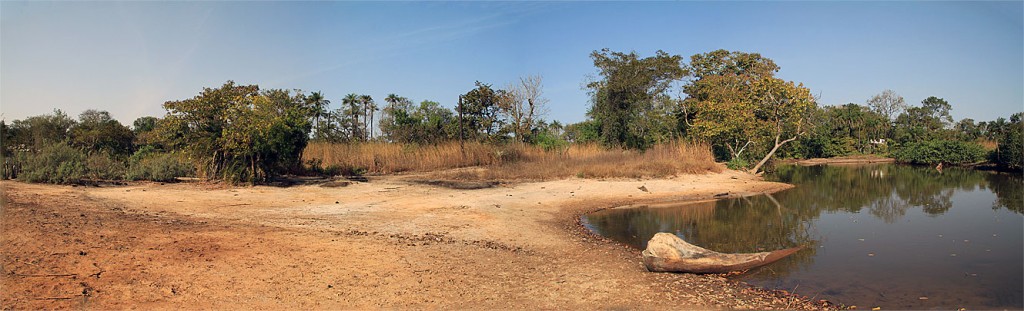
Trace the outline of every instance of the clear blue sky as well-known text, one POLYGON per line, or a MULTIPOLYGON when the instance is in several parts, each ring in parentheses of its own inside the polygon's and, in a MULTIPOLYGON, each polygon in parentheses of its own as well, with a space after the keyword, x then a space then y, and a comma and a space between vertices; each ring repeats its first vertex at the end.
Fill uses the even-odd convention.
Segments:
POLYGON ((0 113, 8 121, 61 109, 74 116, 88 108, 107 110, 125 124, 143 115, 163 116, 162 102, 193 97, 204 87, 218 86, 227 80, 266 87, 323 91, 335 108, 346 93, 368 94, 381 101, 390 92, 418 101, 435 100, 449 107, 478 80, 500 86, 532 73, 542 75, 551 112, 546 118, 569 122, 583 121, 589 98, 581 86, 595 71, 588 53, 603 48, 652 55, 656 49, 687 56, 718 49, 758 52, 781 65, 780 77, 808 85, 824 104, 863 103, 873 95, 890 88, 915 105, 928 96, 943 97, 953 105, 953 117, 989 120, 1024 110, 1024 2, 468 2, 90 2, 82 3, 1 1, 0 6, 0 113))

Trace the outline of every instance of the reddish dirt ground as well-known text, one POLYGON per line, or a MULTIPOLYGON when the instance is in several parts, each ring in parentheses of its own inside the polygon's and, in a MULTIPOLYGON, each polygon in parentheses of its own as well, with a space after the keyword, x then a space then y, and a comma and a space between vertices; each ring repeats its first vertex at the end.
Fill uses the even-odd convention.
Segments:
POLYGON ((508 185, 476 190, 456 190, 411 182, 409 177, 390 176, 336 188, 315 186, 273 187, 230 187, 195 183, 163 184, 150 183, 111 187, 78 187, 2 182, 2 216, 0 300, 3 309, 378 309, 382 308, 449 309, 817 309, 817 305, 803 298, 755 288, 715 275, 696 275, 647 272, 640 262, 639 252, 589 234, 577 221, 582 213, 623 204, 672 200, 706 200, 723 191, 735 195, 776 191, 789 186, 761 181, 753 176, 729 171, 720 174, 692 175, 660 180, 569 180, 508 185))

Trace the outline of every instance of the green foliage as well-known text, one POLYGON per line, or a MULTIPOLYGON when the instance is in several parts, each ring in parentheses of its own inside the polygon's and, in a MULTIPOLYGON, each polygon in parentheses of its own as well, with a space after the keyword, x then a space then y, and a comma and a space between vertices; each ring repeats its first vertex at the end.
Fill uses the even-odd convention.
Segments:
POLYGON ((23 150, 35 152, 55 143, 68 141, 70 129, 75 125, 75 121, 59 110, 54 110, 53 114, 29 117, 23 120, 14 120, 7 129, 8 133, 4 136, 3 147, 5 152, 12 152, 18 150, 23 150))
POLYGON ((477 81, 475 88, 460 96, 460 104, 456 107, 456 111, 461 118, 458 122, 462 125, 462 135, 467 139, 481 141, 495 141, 497 137, 502 134, 503 120, 499 119, 500 108, 499 104, 507 94, 506 90, 494 89, 489 85, 477 81))
POLYGON ((234 182, 242 181, 252 183, 265 181, 274 176, 301 169, 300 156, 306 145, 311 127, 309 120, 311 112, 304 102, 304 96, 281 90, 268 90, 260 92, 257 85, 240 86, 230 80, 218 89, 207 88, 199 95, 191 99, 167 102, 164 106, 168 112, 161 127, 173 150, 183 150, 200 176, 234 182))
POLYGON ((533 138, 536 145, 541 147, 547 151, 556 151, 563 150, 568 147, 569 143, 565 140, 561 138, 550 132, 544 131, 536 134, 533 138))
POLYGON ((159 119, 155 117, 149 116, 145 116, 136 119, 133 123, 132 129, 134 133, 138 134, 143 133, 150 132, 156 129, 159 119))
POLYGON ((86 176, 91 179, 102 180, 122 180, 125 178, 126 168, 125 163, 117 158, 104 153, 93 153, 86 158, 86 165, 87 169, 86 176))
POLYGON ((601 141, 604 145, 638 149, 646 149, 661 139, 678 136, 678 122, 675 118, 677 106, 668 95, 669 86, 684 76, 685 72, 681 65, 682 57, 658 50, 653 57, 641 58, 634 52, 629 53, 613 52, 608 49, 604 49, 599 52, 595 51, 591 54, 594 64, 598 69, 601 79, 587 84, 590 91, 592 105, 587 114, 600 126, 598 133, 601 141))
POLYGON ((192 170, 186 163, 182 161, 181 157, 172 153, 159 152, 150 146, 146 146, 135 152, 129 159, 129 164, 125 178, 129 180, 147 180, 164 182, 175 181, 177 177, 190 176, 192 170))
POLYGON ((86 163, 87 156, 81 151, 64 143, 56 143, 44 147, 37 153, 27 159, 18 177, 22 181, 64 184, 78 183, 85 177, 87 172, 86 163))
POLYGON ((433 144, 457 138, 458 122, 450 110, 433 101, 424 101, 415 107, 406 98, 398 98, 395 103, 385 108, 381 124, 383 137, 393 142, 423 144, 433 144))
POLYGON ((934 165, 940 163, 963 165, 977 163, 985 160, 986 153, 983 147, 975 143, 950 140, 929 140, 931 141, 913 142, 901 145, 893 149, 892 156, 899 162, 904 163, 934 165))
POLYGON ((564 135, 566 140, 572 143, 582 144, 595 143, 599 142, 601 138, 600 132, 601 124, 594 120, 588 120, 577 123, 566 125, 564 135))
POLYGON ((993 154, 993 161, 1003 169, 1018 171, 1024 170, 1024 119, 1024 113, 1017 113, 1011 116, 1007 129, 1003 131, 1002 135, 998 141, 998 147, 993 154))
POLYGON ((744 170, 748 168, 749 166, 749 162, 742 157, 735 157, 731 159, 726 163, 727 168, 728 168, 732 170, 744 170))
POLYGON ((811 125, 810 119, 816 111, 815 100, 808 89, 802 85, 776 78, 772 75, 779 69, 774 62, 755 53, 717 51, 693 56, 689 68, 695 79, 683 87, 689 96, 683 103, 688 109, 687 118, 692 120, 692 125, 687 129, 687 133, 698 140, 710 143, 721 154, 726 148, 730 159, 743 156, 744 151, 748 151, 747 155, 759 157, 760 161, 752 167, 752 171, 759 171, 782 146, 806 134, 811 125))
POLYGON ((92 153, 98 152, 117 156, 130 154, 133 148, 134 134, 129 128, 124 126, 112 118, 108 112, 104 111, 99 111, 90 109, 82 113, 79 118, 79 122, 70 129, 70 140, 72 145, 92 153))
POLYGON ((892 120, 906 109, 907 107, 903 97, 891 90, 887 89, 871 98, 867 102, 867 106, 871 108, 873 112, 883 116, 888 120, 892 120))

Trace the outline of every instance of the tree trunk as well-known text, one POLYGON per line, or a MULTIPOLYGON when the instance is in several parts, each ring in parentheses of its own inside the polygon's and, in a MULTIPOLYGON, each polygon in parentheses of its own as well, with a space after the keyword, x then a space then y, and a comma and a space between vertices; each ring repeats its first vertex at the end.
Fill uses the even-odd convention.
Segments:
POLYGON ((759 170, 774 154, 780 147, 786 143, 796 140, 798 136, 795 136, 780 142, 780 135, 776 135, 775 140, 775 145, 767 155, 753 168, 749 172, 752 174, 757 174, 759 170))

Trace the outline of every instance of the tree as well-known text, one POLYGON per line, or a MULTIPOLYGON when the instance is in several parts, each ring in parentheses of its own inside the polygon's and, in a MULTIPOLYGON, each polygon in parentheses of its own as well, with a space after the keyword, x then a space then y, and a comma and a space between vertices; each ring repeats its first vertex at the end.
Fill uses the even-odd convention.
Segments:
POLYGON ((366 137, 363 124, 360 120, 360 117, 364 115, 364 111, 360 95, 354 93, 350 93, 344 97, 342 101, 344 110, 340 115, 346 116, 340 121, 342 128, 347 128, 347 136, 346 140, 351 141, 358 141, 362 140, 366 137))
POLYGON ((959 140, 968 141, 974 141, 980 138, 982 134, 982 128, 979 124, 975 124, 975 120, 969 118, 965 118, 956 123, 953 128, 957 135, 959 140))
POLYGON ((718 50, 691 56, 691 62, 686 68, 692 79, 682 89, 688 96, 681 104, 684 110, 684 120, 687 136, 710 143, 720 158, 739 160, 747 149, 757 142, 758 130, 756 121, 755 106, 752 97, 752 86, 763 79, 772 78, 779 68, 773 61, 758 54, 735 51, 718 50))
POLYGON ((593 120, 588 120, 580 122, 566 125, 564 129, 564 139, 571 143, 583 144, 594 143, 599 143, 601 138, 600 135, 600 130, 601 124, 600 124, 593 120))
POLYGON ((327 107, 331 104, 329 100, 325 98, 321 92, 317 91, 310 94, 306 99, 313 112, 315 136, 314 137, 321 140, 323 136, 321 123, 321 119, 328 114, 327 107))
POLYGON ((595 66, 599 71, 600 80, 591 81, 588 85, 592 106, 586 114, 600 125, 599 135, 604 145, 640 149, 644 149, 653 143, 649 138, 651 130, 648 122, 639 122, 659 104, 666 102, 670 97, 667 92, 672 83, 681 79, 685 73, 681 64, 681 56, 669 54, 659 50, 653 57, 641 58, 634 52, 627 53, 613 52, 608 49, 603 49, 590 54, 595 66))
POLYGON ((405 139, 403 131, 412 130, 403 126, 398 123, 409 121, 401 118, 410 116, 412 105, 411 101, 407 98, 399 96, 395 94, 390 94, 384 99, 388 104, 382 110, 379 126, 381 130, 381 136, 393 142, 402 141, 405 139))
POLYGON ((892 90, 886 89, 881 93, 874 96, 869 100, 867 101, 867 105, 873 109, 876 112, 885 116, 890 120, 894 120, 899 114, 905 110, 907 106, 902 96, 899 95, 892 90))
POLYGON ((894 132, 892 136, 896 141, 901 143, 912 142, 917 142, 925 140, 944 139, 948 139, 952 138, 953 134, 948 128, 952 123, 952 119, 949 113, 950 105, 943 99, 934 97, 930 97, 922 101, 922 107, 910 107, 898 116, 894 123, 894 132))
POLYGON ((118 121, 113 119, 107 111, 100 111, 89 109, 80 114, 78 123, 70 129, 72 145, 83 149, 90 152, 102 152, 111 155, 129 155, 133 150, 133 142, 135 135, 129 128, 124 126, 118 121))
POLYGON ((806 134, 810 128, 809 119, 815 110, 816 104, 808 89, 801 85, 775 78, 774 74, 779 68, 773 61, 756 53, 734 52, 719 50, 692 56, 687 69, 693 79, 682 87, 689 97, 683 101, 687 133, 698 140, 707 142, 719 150, 727 149, 730 160, 742 161, 743 152, 752 147, 757 147, 760 160, 750 171, 756 173, 785 145, 798 139, 806 134))
POLYGON ((823 130, 822 135, 832 143, 841 142, 849 142, 849 149, 842 154, 833 154, 829 156, 845 155, 852 152, 867 153, 874 151, 874 146, 871 142, 886 136, 889 126, 889 119, 865 106, 850 103, 839 107, 827 107, 824 120, 819 120, 819 128, 823 130))
POLYGON ((370 95, 360 95, 359 100, 363 107, 364 111, 363 115, 364 119, 365 133, 367 133, 367 139, 372 139, 374 134, 373 123, 373 119, 376 111, 378 111, 378 108, 370 95), (367 124, 367 117, 369 121, 367 124))
POLYGON ((311 130, 310 111, 306 107, 303 94, 293 94, 284 90, 272 90, 260 91, 258 85, 237 85, 231 80, 219 88, 205 88, 199 95, 189 99, 165 102, 164 106, 167 111, 161 130, 169 145, 175 149, 184 151, 201 177, 231 181, 260 182, 298 168, 302 151, 305 147, 311 130))
POLYGON ((1024 112, 1019 112, 1012 115, 1009 122, 998 141, 998 147, 994 155, 997 164, 1004 169, 1020 172, 1024 169, 1024 119, 1024 112))
POLYGON ((132 131, 137 134, 144 133, 152 131, 156 129, 159 118, 154 117, 150 116, 145 116, 136 119, 133 123, 132 131))
POLYGON ((764 78, 753 85, 753 93, 752 99, 755 109, 754 113, 759 124, 759 128, 766 131, 774 139, 774 144, 771 150, 749 171, 756 174, 760 169, 784 144, 794 141, 807 132, 807 118, 812 109, 816 104, 808 89, 801 84, 796 85, 792 82, 788 82, 775 78, 764 78))
POLYGON ((476 81, 476 87, 461 96, 461 104, 456 107, 456 111, 461 115, 462 119, 459 121, 470 138, 480 141, 487 140, 494 140, 500 133, 502 122, 498 117, 500 110, 500 103, 507 95, 506 91, 492 88, 491 85, 476 81))
POLYGON ((538 118, 546 113, 546 103, 549 101, 543 97, 542 76, 528 76, 520 78, 518 83, 512 83, 507 86, 507 95, 499 102, 501 110, 510 121, 509 123, 517 140, 523 142, 528 142, 532 133, 535 122, 538 118))
POLYGON ((939 128, 947 128, 952 126, 953 119, 950 114, 951 106, 946 100, 934 96, 930 96, 922 101, 922 107, 929 115, 932 118, 938 122, 939 128))
POLYGON ((22 120, 14 120, 10 126, 9 131, 11 131, 12 140, 4 142, 5 148, 19 149, 36 152, 49 145, 60 142, 68 141, 71 128, 76 124, 76 121, 60 110, 55 109, 52 114, 28 117, 22 120))

